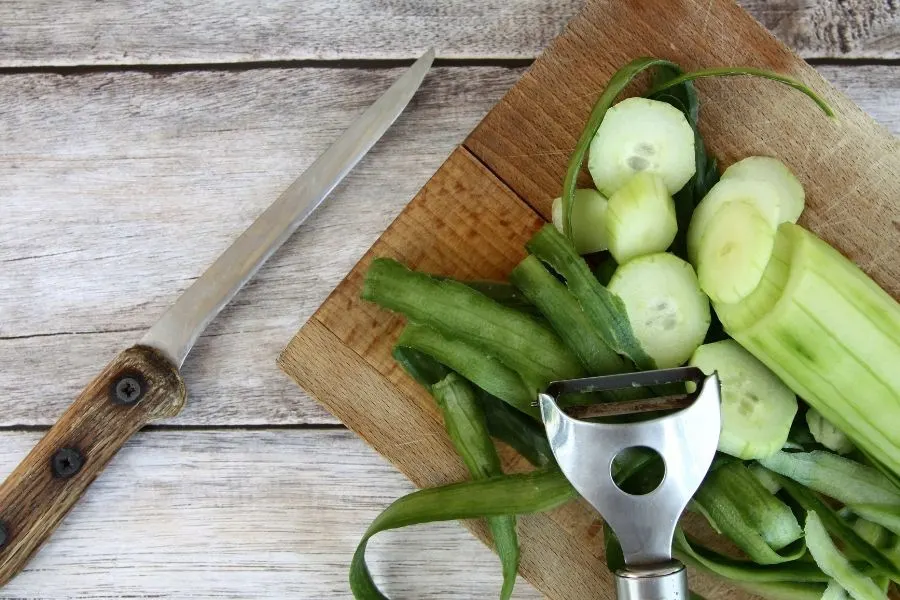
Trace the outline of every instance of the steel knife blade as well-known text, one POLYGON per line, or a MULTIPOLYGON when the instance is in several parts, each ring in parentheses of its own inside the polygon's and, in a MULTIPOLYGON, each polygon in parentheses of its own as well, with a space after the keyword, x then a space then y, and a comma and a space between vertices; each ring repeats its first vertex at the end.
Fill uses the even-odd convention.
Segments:
POLYGON ((179 370, 202 331, 280 246, 304 222, 395 121, 418 90, 433 61, 434 50, 426 52, 371 106, 243 232, 217 260, 189 287, 135 345, 120 353, 90 382, 48 432, 0 486, 0 586, 19 573, 110 460, 133 434, 153 420, 178 414, 185 404, 185 389, 179 370))

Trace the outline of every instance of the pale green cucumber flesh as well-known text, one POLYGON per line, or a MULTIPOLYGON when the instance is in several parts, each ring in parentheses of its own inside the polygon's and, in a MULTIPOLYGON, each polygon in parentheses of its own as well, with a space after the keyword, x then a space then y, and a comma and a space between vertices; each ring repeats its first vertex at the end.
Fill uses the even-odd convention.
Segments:
POLYGON ((718 181, 696 207, 692 215, 687 234, 687 249, 689 261, 697 267, 699 246, 710 224, 725 205, 734 202, 744 202, 755 206, 761 214, 774 228, 780 223, 781 210, 778 191, 775 186, 765 181, 737 178, 731 178, 718 181))
POLYGON ((718 449, 725 453, 745 460, 766 457, 780 450, 787 439, 792 421, 798 409, 796 396, 781 380, 756 358, 731 339, 700 346, 692 357, 690 363, 709 375, 715 372, 720 378, 722 423, 718 449))
POLYGON ((816 441, 827 448, 839 454, 847 454, 853 451, 855 448, 849 438, 814 408, 810 408, 805 415, 806 422, 811 434, 816 441))
POLYGON ((636 97, 623 100, 610 108, 591 142, 589 150, 588 168, 598 190, 608 197, 622 187, 629 178, 638 172, 648 171, 661 176, 670 195, 681 189, 695 173, 694 132, 683 113, 669 104, 645 98, 636 97))
POLYGON ((733 201, 723 205, 709 223, 699 244, 696 263, 698 276, 701 288, 716 303, 737 303, 751 293, 760 282, 773 250, 777 230, 769 220, 762 215, 755 204, 743 201, 733 201))
POLYGON ((738 341, 772 369, 797 393, 851 439, 855 445, 896 473, 900 473, 900 391, 900 370, 897 366, 900 355, 900 305, 849 261, 816 237, 799 226, 784 222, 779 228, 779 235, 794 236, 789 279, 781 296, 767 315, 746 329, 729 331, 738 341))
POLYGON ((746 328, 765 316, 772 309, 784 290, 789 274, 789 263, 792 252, 792 236, 776 233, 773 250, 759 283, 753 291, 737 303, 713 303, 714 308, 723 326, 729 333, 746 328))
POLYGON ((619 265, 623 264, 637 257, 665 251, 672 243, 677 232, 677 222, 674 201, 667 191, 664 182, 659 176, 649 172, 638 172, 609 198, 606 223, 607 240, 610 252, 619 265))
POLYGON ((622 300, 635 335, 646 353, 650 355, 659 368, 673 367, 684 363, 703 341, 710 323, 710 309, 708 300, 700 290, 692 267, 685 261, 669 253, 658 253, 637 258, 617 268, 607 288, 622 300))
MULTIPOLYGON (((607 198, 595 190, 588 188, 575 190, 572 211, 572 242, 579 254, 588 254, 605 250, 608 246, 607 237, 607 198)), ((552 221, 559 232, 563 234, 562 211, 562 199, 558 197, 552 202, 552 221)))
POLYGON ((765 156, 750 156, 733 164, 723 172, 721 179, 740 179, 762 181, 769 183, 777 189, 780 207, 780 221, 796 223, 805 206, 805 193, 802 185, 790 169, 782 162, 776 158, 765 156))

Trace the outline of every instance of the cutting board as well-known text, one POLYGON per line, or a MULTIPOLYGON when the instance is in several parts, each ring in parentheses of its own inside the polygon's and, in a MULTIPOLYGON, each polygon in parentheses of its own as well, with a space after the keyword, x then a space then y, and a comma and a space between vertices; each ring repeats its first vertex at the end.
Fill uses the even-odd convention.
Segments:
MULTIPOLYGON (((807 192, 807 208, 801 221, 860 265, 896 298, 900 292, 900 148, 898 142, 735 4, 725 0, 588 0, 587 5, 435 174, 298 333, 278 359, 282 369, 421 488, 467 479, 466 470, 450 445, 433 400, 395 365, 389 353, 403 320, 358 299, 363 275, 373 256, 391 256, 416 269, 462 278, 503 279, 524 255, 524 243, 549 217, 551 199, 559 195, 566 162, 594 101, 614 71, 633 58, 646 55, 668 58, 688 69, 722 65, 749 65, 783 72, 806 82, 834 107, 839 120, 829 120, 803 95, 775 83, 739 78, 700 81, 701 130, 710 150, 724 166, 753 153, 775 156, 786 162, 801 179, 807 192)), ((613 598, 611 578, 603 560, 602 530, 597 514, 583 502, 574 502, 550 513, 521 517, 522 575, 549 597, 567 600, 613 598)), ((692 574, 692 587, 709 598, 749 598, 714 578, 692 574)), ((525 469, 525 461, 504 447, 503 462, 509 471, 525 469)), ((478 521, 464 523, 484 540, 487 534, 478 521)))

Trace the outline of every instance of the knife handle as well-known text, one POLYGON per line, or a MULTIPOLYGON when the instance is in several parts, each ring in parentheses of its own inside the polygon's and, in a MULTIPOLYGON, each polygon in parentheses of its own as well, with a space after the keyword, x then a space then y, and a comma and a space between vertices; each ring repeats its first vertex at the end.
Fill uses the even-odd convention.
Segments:
POLYGON ((89 384, 55 424, 0 486, 0 587, 18 574, 116 453, 135 432, 154 419, 178 415, 185 402, 185 388, 178 369, 155 349, 138 345, 124 350, 106 366, 102 373, 89 384))

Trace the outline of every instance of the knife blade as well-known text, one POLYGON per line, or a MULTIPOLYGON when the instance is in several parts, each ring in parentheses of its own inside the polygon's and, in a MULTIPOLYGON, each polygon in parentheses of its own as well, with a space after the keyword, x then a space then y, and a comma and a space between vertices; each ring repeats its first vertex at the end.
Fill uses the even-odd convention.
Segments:
POLYGON ((119 354, 86 386, 61 417, 0 486, 0 587, 18 574, 126 441, 146 424, 156 419, 178 415, 186 402, 186 392, 179 370, 202 331, 280 246, 304 222, 395 121, 418 90, 433 61, 435 52, 430 48, 371 106, 243 232, 174 303, 137 343, 119 354))

